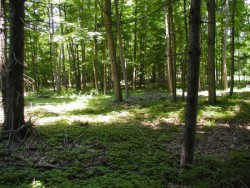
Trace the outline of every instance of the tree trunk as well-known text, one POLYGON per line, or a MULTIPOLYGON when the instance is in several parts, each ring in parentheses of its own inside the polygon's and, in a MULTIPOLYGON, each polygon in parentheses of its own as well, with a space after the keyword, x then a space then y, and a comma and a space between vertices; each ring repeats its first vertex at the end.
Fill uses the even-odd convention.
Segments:
POLYGON ((235 29, 234 25, 235 19, 236 4, 236 0, 233 0, 232 13, 232 21, 231 36, 231 73, 230 88, 230 92, 229 94, 231 98, 233 96, 234 80, 234 55, 235 47, 234 43, 235 29))
POLYGON ((139 73, 140 71, 139 78, 139 85, 140 89, 142 86, 143 84, 145 88, 144 75, 144 66, 145 60, 144 62, 145 56, 145 38, 146 38, 144 34, 143 38, 141 35, 140 40, 140 60, 139 73))
MULTIPOLYGON (((62 78, 63 76, 62 81, 63 83, 61 84, 65 87, 66 91, 68 88, 67 75, 65 61, 65 54, 64 41, 63 43, 62 41, 60 50, 61 52, 61 56, 60 56, 62 63, 62 78)), ((60 25, 61 33, 62 37, 64 34, 64 28, 62 23, 60 25)), ((59 9, 59 14, 61 18, 62 16, 62 11, 60 7, 59 9)), ((64 9, 65 4, 63 7, 64 9)))
MULTIPOLYGON (((137 56, 137 20, 135 20, 134 23, 134 55, 133 53, 134 58, 133 56, 134 61, 133 66, 132 81, 133 90, 135 90, 136 86, 136 72, 137 56)), ((134 17, 138 16, 137 15, 137 11, 136 0, 135 0, 135 4, 136 8, 135 6, 134 17)))
POLYGON ((72 38, 69 42, 69 47, 71 52, 73 65, 73 69, 75 81, 75 85, 76 91, 80 91, 81 89, 81 85, 80 78, 79 74, 80 74, 78 70, 79 70, 78 66, 76 60, 77 62, 77 56, 76 58, 77 53, 76 55, 77 51, 75 50, 79 50, 76 48, 78 48, 76 44, 75 46, 73 39, 72 38))
POLYGON ((6 0, 1 0, 0 3, 1 3, 0 6, 0 65, 1 83, 2 101, 3 110, 4 112, 4 116, 6 116, 6 104, 7 100, 6 89, 7 69, 6 71, 7 65, 7 39, 6 20, 6 0))
POLYGON ((60 72, 60 70, 58 70, 57 60, 56 55, 56 43, 54 41, 54 32, 55 28, 54 23, 54 8, 53 4, 51 4, 50 9, 50 18, 51 18, 50 20, 51 24, 50 22, 51 30, 50 36, 51 50, 51 59, 53 66, 53 72, 54 84, 56 91, 56 92, 60 93, 61 89, 61 85, 60 85, 58 72, 60 72))
POLYGON ((94 39, 94 53, 93 51, 94 55, 93 68, 94 80, 95 88, 97 93, 99 92, 98 89, 98 73, 97 69, 98 65, 98 46, 96 36, 94 39))
POLYGON ((223 82, 224 90, 227 90, 228 86, 227 73, 227 57, 226 53, 227 49, 227 41, 228 25, 228 14, 229 10, 228 5, 229 7, 228 3, 229 4, 228 0, 225 0, 225 10, 224 10, 226 18, 225 18, 226 20, 224 30, 223 40, 224 38, 223 45, 223 53, 222 60, 223 58, 222 73, 222 78, 223 82))
POLYGON ((79 50, 78 46, 80 45, 76 44, 75 47, 76 61, 76 68, 77 78, 76 82, 78 90, 81 90, 81 76, 80 63, 79 50))
MULTIPOLYGON (((185 99, 186 83, 186 71, 187 67, 186 65, 188 60, 187 59, 187 54, 185 54, 184 61, 184 63, 182 63, 182 97, 183 101, 185 99)), ((184 9, 185 17, 184 15, 185 29, 185 53, 189 52, 188 51, 188 26, 187 15, 186 4, 186 0, 184 0, 183 5, 184 3, 184 9)))
POLYGON ((105 40, 103 43, 103 95, 106 95, 107 82, 107 78, 106 65, 106 51, 107 45, 105 40))
POLYGON ((176 60, 175 53, 176 55, 175 44, 175 40, 174 29, 173 20, 172 5, 169 5, 167 11, 165 7, 165 16, 166 34, 166 39, 167 45, 166 43, 167 57, 168 76, 168 84, 169 92, 173 94, 173 99, 175 102, 176 98, 176 65, 175 58, 176 60))
MULTIPOLYGON (((93 66, 94 80, 95 88, 97 93, 99 93, 98 86, 98 45, 97 36, 94 36, 94 59, 93 66)), ((95 2, 95 22, 94 20, 95 28, 95 32, 99 31, 98 30, 97 23, 97 0, 95 2)))
POLYGON ((208 100, 209 104, 215 104, 216 102, 216 95, 215 76, 215 24, 216 26, 215 20, 216 22, 215 15, 215 0, 209 0, 207 4, 208 12, 208 54, 207 58, 208 64, 208 100))
POLYGON ((87 84, 86 83, 86 70, 84 69, 86 69, 85 65, 86 61, 85 46, 84 41, 81 41, 82 56, 82 84, 83 88, 86 88, 87 84))
POLYGON ((104 22, 106 33, 108 45, 109 50, 109 54, 111 63, 111 68, 114 85, 115 101, 117 102, 121 102, 122 100, 122 95, 121 91, 119 74, 118 70, 118 66, 116 60, 116 56, 114 42, 113 34, 112 30, 111 7, 111 0, 105 0, 105 7, 104 22))
POLYGON ((171 29, 170 33, 171 35, 171 39, 172 55, 173 53, 172 60, 172 89, 173 97, 173 101, 176 101, 177 100, 176 91, 176 44, 174 24, 173 15, 173 10, 172 5, 169 6, 170 10, 170 15, 171 15, 170 19, 171 29))
POLYGON ((126 67, 125 62, 123 50, 122 36, 121 25, 119 12, 118 7, 118 0, 113 1, 115 2, 115 12, 117 24, 117 32, 119 44, 119 51, 121 64, 122 68, 123 76, 125 84, 125 96, 127 100, 129 97, 129 89, 127 75, 126 67))
POLYGON ((169 12, 166 6, 165 9, 165 20, 166 36, 166 53, 167 67, 168 83, 168 89, 171 94, 172 92, 172 73, 171 69, 172 71, 171 64, 171 54, 172 56, 171 49, 171 45, 170 47, 171 43, 170 40, 171 35, 169 34, 170 30, 168 29, 170 29, 169 18, 169 12))
POLYGON ((192 0, 191 2, 189 22, 190 26, 189 39, 190 37, 189 46, 189 64, 188 81, 187 96, 186 103, 185 124, 184 137, 184 141, 181 153, 180 166, 184 167, 189 164, 193 163, 194 155, 194 145, 196 128, 197 114, 198 92, 199 78, 200 56, 201 52, 200 47, 200 35, 201 13, 201 0, 192 0))
MULTIPOLYGON (((14 130, 16 130, 25 124, 24 115, 24 82, 23 78, 24 70, 24 4, 24 0, 15 1, 17 0, 9 0, 10 12, 10 30, 9 53, 9 58, 7 74, 6 93, 7 97, 6 112, 4 119, 4 129, 10 131, 10 136, 13 136, 14 130)), ((24 132, 20 132, 19 136, 23 136, 24 132)))

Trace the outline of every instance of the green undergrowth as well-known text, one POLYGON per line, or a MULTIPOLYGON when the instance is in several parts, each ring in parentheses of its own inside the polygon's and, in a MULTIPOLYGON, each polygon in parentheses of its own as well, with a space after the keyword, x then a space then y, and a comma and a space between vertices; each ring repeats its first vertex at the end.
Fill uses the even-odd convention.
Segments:
POLYGON ((244 185, 250 185, 249 179, 250 157, 250 152, 243 152, 229 153, 225 156, 196 154, 195 165, 191 166, 184 170, 179 169, 179 150, 170 152, 165 146, 181 134, 181 129, 175 126, 170 126, 154 129, 148 127, 136 125, 115 125, 97 126, 78 124, 69 126, 64 122, 57 122, 49 126, 41 126, 36 128, 36 138, 17 148, 12 154, 7 155, 1 160, 0 179, 1 187, 169 187, 178 185, 196 187, 240 187, 244 185))
POLYGON ((0 145, 0 187, 18 187, 22 188, 49 187, 58 188, 79 187, 87 187, 91 188, 100 187, 157 187, 246 187, 250 186, 250 155, 249 150, 241 147, 244 138, 244 142, 250 141, 248 136, 249 130, 241 128, 233 130, 226 128, 215 129, 217 124, 246 125, 250 119, 249 115, 250 93, 236 94, 234 98, 219 97, 217 105, 208 105, 205 98, 199 99, 198 132, 196 140, 195 164, 185 169, 179 169, 180 147, 183 134, 183 126, 185 107, 185 101, 174 102, 163 92, 155 93, 148 91, 136 91, 129 100, 116 104, 111 96, 94 95, 90 97, 81 95, 67 96, 48 94, 48 102, 54 98, 62 98, 66 100, 56 100, 54 105, 67 104, 77 101, 78 109, 54 112, 49 115, 49 111, 42 109, 39 105, 46 107, 46 98, 39 98, 34 94, 29 96, 28 100, 40 108, 28 109, 32 118, 65 117, 63 119, 41 125, 34 126, 33 134, 21 143, 6 146, 8 141, 2 139, 0 145), (116 119, 108 122, 94 122, 97 117, 108 116, 117 115, 116 119), (87 116, 93 121, 79 120, 69 120, 72 116, 77 117, 87 116), (233 139, 235 150, 229 150, 233 139), (227 146, 223 142, 230 142, 227 146), (229 148, 228 150, 222 150, 222 148, 229 148))

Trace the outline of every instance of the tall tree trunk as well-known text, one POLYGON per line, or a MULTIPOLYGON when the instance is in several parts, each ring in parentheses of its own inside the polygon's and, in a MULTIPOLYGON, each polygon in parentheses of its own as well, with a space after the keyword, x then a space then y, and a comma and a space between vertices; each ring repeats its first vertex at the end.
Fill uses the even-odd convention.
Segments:
POLYGON ((76 61, 76 66, 77 80, 76 79, 77 87, 80 91, 81 89, 81 76, 80 63, 79 50, 78 46, 80 45, 76 44, 75 47, 76 61))
POLYGON ((201 70, 200 81, 199 80, 200 84, 199 89, 200 91, 204 91, 205 90, 206 82, 206 67, 207 69, 205 62, 206 64, 207 59, 206 54, 206 48, 207 44, 205 44, 203 35, 202 34, 204 32, 201 32, 201 70))
POLYGON ((141 35, 140 40, 140 62, 139 73, 140 71, 139 78, 139 87, 141 88, 143 84, 145 88, 144 77, 144 66, 145 60, 144 62, 145 54, 145 36, 142 37, 141 35))
POLYGON ((235 18, 236 4, 236 0, 233 0, 232 11, 232 20, 231 37, 231 73, 230 88, 230 92, 229 94, 231 98, 233 96, 234 80, 234 63, 235 65, 234 60, 234 55, 235 47, 234 43, 235 29, 235 25, 234 27, 235 22, 235 18))
MULTIPOLYGON (((97 70, 98 64, 98 45, 97 36, 94 36, 94 59, 93 66, 94 80, 95 88, 97 93, 99 93, 98 88, 98 68, 97 70)), ((95 27, 95 32, 99 31, 98 30, 97 23, 97 0, 95 0, 95 23, 94 21, 95 27)))
POLYGON ((188 164, 193 163, 194 155, 194 145, 196 128, 197 114, 198 92, 199 78, 200 56, 201 52, 200 47, 200 35, 201 13, 201 0, 192 0, 191 2, 189 22, 190 24, 190 30, 189 35, 190 39, 189 46, 189 64, 188 81, 187 96, 186 103, 185 124, 184 137, 184 141, 181 153, 180 166, 184 167, 188 164))
POLYGON ((103 43, 103 95, 106 95, 107 82, 107 78, 106 65, 106 51, 107 45, 105 40, 103 43))
POLYGON ((7 69, 7 39, 6 20, 6 0, 1 0, 0 3, 1 3, 0 6, 0 65, 1 83, 2 101, 3 110, 4 112, 4 116, 6 116, 6 106, 7 100, 6 89, 7 69))
POLYGON ((207 58, 208 64, 208 102, 211 104, 215 104, 216 100, 216 95, 215 76, 215 24, 216 26, 215 20, 216 22, 215 15, 215 0, 209 0, 207 4, 208 12, 208 54, 207 58))
POLYGON ((51 29, 51 33, 50 37, 51 36, 50 40, 51 46, 51 59, 53 66, 53 75, 55 86, 56 92, 58 92, 58 94, 61 90, 61 86, 60 84, 58 72, 60 72, 60 70, 58 70, 57 60, 56 55, 56 43, 54 41, 54 32, 55 28, 54 23, 54 8, 53 4, 49 4, 51 5, 50 8, 50 12, 51 20, 50 18, 51 24, 50 22, 51 29))
POLYGON ((94 49, 93 56, 94 54, 93 68, 94 80, 95 88, 97 93, 99 92, 98 89, 98 73, 97 69, 98 65, 98 46, 96 36, 94 39, 94 49))
POLYGON ((75 85, 76 91, 80 91, 81 89, 81 85, 79 73, 79 68, 77 64, 77 52, 78 48, 76 44, 75 46, 73 39, 72 38, 69 42, 69 46, 71 53, 72 57, 73 69, 75 81, 75 85))
POLYGON ((119 52, 121 64, 122 68, 123 76, 125 84, 125 96, 127 100, 129 97, 129 90, 127 74, 125 62, 123 50, 122 35, 121 24, 119 12, 118 7, 118 0, 113 1, 115 2, 115 12, 117 24, 117 32, 119 44, 119 52))
MULTIPOLYGON (((39 91, 38 80, 38 74, 39 76, 38 69, 34 67, 38 66, 37 65, 37 40, 33 42, 32 43, 32 38, 30 38, 30 41, 32 49, 30 50, 32 50, 31 55, 32 62, 32 66, 35 68, 33 72, 34 80, 34 88, 35 86, 34 90, 38 92, 39 91)), ((32 29, 35 31, 35 28, 32 29)))
MULTIPOLYGON (((182 97, 183 101, 185 97, 186 85, 186 69, 187 69, 186 65, 188 60, 187 59, 187 54, 185 54, 184 61, 184 63, 182 63, 182 97)), ((184 15, 185 29, 185 53, 189 52, 188 51, 188 28, 187 13, 186 4, 186 0, 184 0, 183 5, 184 3, 184 9, 185 17, 184 15)))
POLYGON ((63 85, 67 91, 68 87, 68 80, 66 68, 65 61, 65 49, 64 45, 65 46, 63 42, 61 45, 61 54, 62 64, 62 68, 63 74, 62 72, 63 78, 62 77, 63 81, 63 85))
MULTIPOLYGON (((25 0, 9 0, 10 12, 10 30, 9 53, 9 58, 7 74, 6 93, 7 97, 6 112, 4 119, 4 129, 10 131, 10 136, 13 136, 13 130, 16 130, 25 124, 24 115, 24 82, 23 78, 24 70, 24 4, 25 0)), ((20 136, 23 136, 24 132, 20 132, 20 136)))
MULTIPOLYGON (((51 11, 52 9, 52 5, 50 6, 48 6, 48 11, 49 27, 49 44, 50 52, 49 50, 50 61, 51 63, 50 64, 51 75, 52 85, 55 91, 55 85, 54 70, 54 66, 52 65, 55 65, 51 62, 54 62, 53 59, 54 58, 53 51, 54 47, 53 49, 53 36, 52 32, 53 34, 52 27, 53 29, 52 21, 53 23, 52 19, 52 15, 50 14, 53 14, 53 11, 51 11)), ((50 1, 49 2, 50 4, 50 1)))
POLYGON ((169 8, 165 7, 165 20, 166 36, 166 53, 167 67, 168 83, 168 89, 171 94, 172 92, 172 76, 171 59, 172 54, 171 51, 171 44, 170 40, 171 41, 170 37, 171 37, 170 33, 169 12, 169 8))
POLYGON ((86 88, 86 84, 87 86, 86 81, 86 70, 84 69, 86 69, 85 65, 86 61, 85 46, 84 41, 81 41, 82 55, 82 84, 83 88, 86 88))
POLYGON ((173 18, 172 5, 168 5, 168 10, 165 10, 165 24, 167 28, 166 29, 166 34, 168 37, 166 35, 167 48, 167 58, 168 76, 168 84, 169 92, 173 94, 173 99, 175 102, 176 98, 176 61, 175 63, 176 57, 175 58, 176 53, 175 42, 174 27, 173 18))
MULTIPOLYGON (((67 78, 66 68, 65 61, 65 51, 64 42, 62 42, 61 45, 60 49, 61 53, 60 58, 62 62, 62 83, 63 81, 62 85, 65 87, 66 91, 68 89, 67 78)), ((62 23, 60 25, 61 33, 62 37, 64 34, 64 28, 62 23)), ((62 16, 62 11, 60 7, 59 9, 59 14, 61 18, 62 16)), ((63 9, 64 7, 66 5, 63 5, 63 9)))
POLYGON ((111 0, 105 0, 105 7, 104 22, 106 33, 108 45, 109 50, 109 54, 111 63, 111 68, 114 85, 115 101, 117 102, 121 102, 122 100, 122 95, 121 91, 119 74, 118 70, 118 66, 116 60, 116 56, 114 42, 113 34, 112 30, 111 7, 111 0))
MULTIPOLYGON (((136 72, 137 56, 137 20, 135 20, 134 25, 134 52, 133 57, 134 55, 133 59, 134 59, 133 67, 132 80, 133 90, 135 90, 136 86, 136 72)), ((136 18, 137 14, 137 7, 135 7, 135 12, 134 14, 136 15, 134 15, 136 18)))
POLYGON ((172 5, 169 6, 170 10, 170 15, 171 15, 170 19, 171 29, 170 33, 171 35, 171 39, 172 55, 173 53, 172 60, 172 86, 173 100, 175 101, 177 100, 176 91, 176 83, 177 85, 176 80, 176 44, 175 33, 173 15, 173 10, 172 5))
POLYGON ((227 54, 226 56, 227 48, 227 40, 228 26, 229 8, 229 4, 228 0, 225 0, 225 10, 224 10, 226 18, 225 18, 226 20, 224 30, 223 40, 224 38, 223 45, 223 54, 222 58, 223 60, 222 64, 223 62, 222 69, 222 78, 223 82, 224 90, 227 90, 228 88, 227 71, 227 54))

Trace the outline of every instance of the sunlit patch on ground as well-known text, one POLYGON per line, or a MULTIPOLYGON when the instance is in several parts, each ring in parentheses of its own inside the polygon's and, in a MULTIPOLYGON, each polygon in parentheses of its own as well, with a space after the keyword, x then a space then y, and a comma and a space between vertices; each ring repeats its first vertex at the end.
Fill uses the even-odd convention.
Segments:
POLYGON ((119 187, 124 184, 128 187, 165 187, 193 185, 197 187, 211 187, 211 183, 215 183, 213 187, 239 187, 244 184, 250 184, 248 175, 249 167, 249 151, 250 93, 235 93, 235 97, 231 98, 223 96, 218 96, 219 102, 215 105, 208 105, 206 97, 200 97, 197 132, 195 140, 196 147, 195 156, 195 162, 197 166, 192 167, 187 173, 179 171, 179 155, 183 139, 185 107, 185 101, 179 100, 175 102, 171 100, 171 96, 166 93, 142 92, 132 95, 130 100, 115 104, 111 96, 91 95, 60 96, 50 95, 46 98, 37 98, 33 96, 27 99, 25 110, 27 120, 31 119, 35 126, 31 135, 21 143, 12 143, 10 149, 6 151, 4 142, 0 142, 0 168, 0 184, 26 184, 22 187, 119 187), (201 186, 201 181, 210 186, 201 186))

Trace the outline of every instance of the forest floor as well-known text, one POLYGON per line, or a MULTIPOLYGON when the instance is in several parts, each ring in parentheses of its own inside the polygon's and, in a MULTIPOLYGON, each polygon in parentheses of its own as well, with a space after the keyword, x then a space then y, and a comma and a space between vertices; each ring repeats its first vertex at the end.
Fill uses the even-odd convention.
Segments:
POLYGON ((185 102, 179 98, 177 102, 173 102, 170 97, 165 91, 139 90, 132 92, 130 99, 120 103, 114 103, 111 95, 96 95, 92 92, 81 94, 63 94, 59 95, 52 92, 38 93, 30 93, 26 98, 26 107, 25 111, 27 120, 33 127, 26 138, 17 143, 7 139, 1 138, 0 149, 0 187, 101 187, 208 187, 250 187, 250 88, 236 90, 234 97, 229 98, 226 93, 219 92, 217 105, 208 105, 205 91, 199 94, 199 101, 198 124, 196 137, 195 164, 186 169, 179 169, 180 150, 182 143, 184 124, 185 102))

